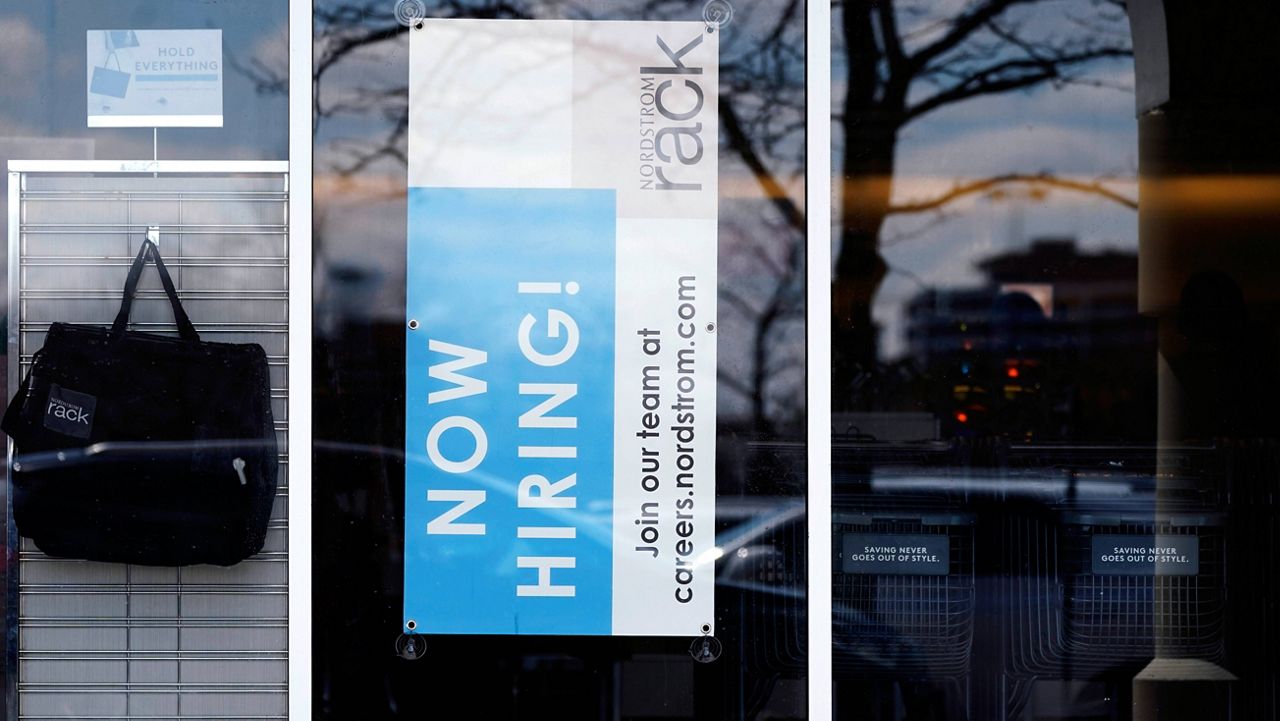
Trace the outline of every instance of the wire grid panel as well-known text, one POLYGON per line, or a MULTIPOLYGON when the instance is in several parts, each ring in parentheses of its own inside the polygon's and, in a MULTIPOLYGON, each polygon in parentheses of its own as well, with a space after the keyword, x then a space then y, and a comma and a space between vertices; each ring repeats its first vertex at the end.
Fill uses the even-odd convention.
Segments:
POLYGON ((949 566, 947 575, 911 575, 857 574, 835 569, 833 590, 835 665, 837 673, 873 674, 912 678, 958 678, 968 674, 973 640, 975 604, 975 547, 972 520, 960 516, 945 524, 917 519, 869 518, 855 523, 850 517, 837 514, 833 535, 835 557, 841 558, 844 535, 851 533, 930 535, 946 536, 949 547, 949 566))
POLYGON ((806 673, 808 661, 806 633, 807 603, 803 593, 807 575, 806 549, 807 535, 804 519, 793 521, 770 526, 767 531, 754 538, 745 555, 738 555, 733 561, 733 570, 725 573, 717 582, 724 588, 733 588, 738 595, 739 611, 742 625, 741 638, 752 640, 743 647, 745 666, 754 673, 798 679, 806 673))
MULTIPOLYGON (((25 374, 52 321, 109 325, 117 312, 127 271, 149 225, 160 227, 160 248, 188 314, 205 340, 261 344, 269 358, 273 409, 281 452, 280 483, 263 552, 234 567, 157 568, 48 558, 26 539, 21 541, 16 578, 16 637, 17 711, 20 719, 287 719, 288 550, 287 545, 288 178, 283 172, 236 175, 78 175, 29 173, 21 177, 16 243, 11 237, 10 303, 11 353, 20 359, 18 372, 25 374)), ((177 335, 157 273, 147 269, 131 312, 134 328, 177 335)))
POLYGON ((1166 657, 1191 657, 1217 661, 1222 659, 1226 606, 1224 535, 1222 528, 1207 526, 1177 526, 1163 523, 1108 526, 1066 525, 1063 529, 1063 566, 1066 577, 1064 599, 1067 638, 1074 644, 1101 651, 1114 658, 1122 656, 1148 658, 1157 652, 1166 657), (1199 540, 1199 573, 1191 576, 1151 575, 1095 575, 1091 563, 1091 537, 1098 534, 1148 536, 1196 535, 1199 540))
POLYGON ((1176 525, 1167 521, 1131 522, 1103 525, 1082 525, 1051 518, 1010 517, 1005 532, 1006 563, 1019 570, 1009 576, 1006 588, 1009 606, 1010 674, 1015 677, 1074 678, 1101 674, 1146 662, 1157 654, 1220 661, 1225 652, 1224 639, 1226 605, 1224 532, 1219 525, 1176 525), (1138 535, 1197 535, 1200 543, 1200 572, 1197 576, 1094 575, 1090 542, 1093 534, 1138 535))

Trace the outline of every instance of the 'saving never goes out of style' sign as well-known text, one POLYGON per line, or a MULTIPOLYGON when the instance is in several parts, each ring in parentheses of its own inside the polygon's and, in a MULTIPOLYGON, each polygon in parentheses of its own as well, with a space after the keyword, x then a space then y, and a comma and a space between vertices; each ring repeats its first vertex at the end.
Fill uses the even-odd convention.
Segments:
POLYGON ((712 631, 714 572, 718 72, 716 36, 702 23, 444 20, 424 22, 411 36, 406 337, 405 629, 417 633, 693 636, 712 631))

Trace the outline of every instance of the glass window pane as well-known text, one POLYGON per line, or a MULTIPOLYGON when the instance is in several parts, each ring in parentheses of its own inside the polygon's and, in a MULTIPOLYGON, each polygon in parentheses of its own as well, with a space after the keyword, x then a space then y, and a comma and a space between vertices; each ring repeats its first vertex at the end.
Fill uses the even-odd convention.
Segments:
MULTIPOLYGON (((804 358, 804 3, 608 2, 426 3, 423 29, 397 21, 395 3, 316 2, 315 47, 316 427, 316 709, 328 719, 406 714, 494 718, 727 719, 806 718, 804 358), (433 468, 431 436, 405 419, 434 418, 418 389, 439 391, 414 344, 445 327, 462 335, 489 321, 506 325, 513 348, 520 314, 506 316, 495 298, 545 259, 524 255, 555 226, 565 239, 547 252, 566 253, 588 221, 560 224, 564 215, 532 213, 527 188, 617 191, 617 279, 641 286, 691 258, 710 258, 715 290, 701 285, 687 347, 677 324, 662 332, 661 389, 660 428, 679 444, 680 362, 714 343, 716 362, 690 394, 716 450, 700 464, 699 500, 714 492, 714 513, 695 573, 714 575, 713 638, 723 653, 710 664, 693 660, 703 640, 698 630, 598 639, 554 628, 583 628, 597 617, 525 618, 523 628, 554 629, 542 635, 478 631, 471 618, 508 617, 523 602, 508 585, 502 598, 442 610, 433 604, 468 592, 444 589, 432 574, 487 584, 493 574, 474 565, 490 560, 514 580, 519 552, 454 565, 447 552, 475 548, 460 534, 434 546, 422 510, 430 492, 487 492, 486 496, 454 496, 488 504, 460 523, 486 522, 485 533, 505 518, 492 510, 519 492, 520 476, 499 476, 488 485, 415 486, 433 468), (659 187, 715 182, 718 190, 707 202, 653 206, 666 225, 638 245, 625 242, 631 221, 659 187), (515 213, 506 235, 525 239, 481 263, 479 248, 503 247, 494 223, 515 213), (590 134, 607 132, 616 107, 628 108, 620 149, 590 134), (676 241, 692 229, 712 250, 699 256, 676 241), (691 62, 715 42, 715 72, 691 62), (465 296, 467 305, 433 317, 426 310, 465 296), (654 33, 657 21, 681 23, 679 36, 654 33), (709 179, 691 175, 694 167, 717 167, 709 179), (684 135, 656 132, 686 122, 684 135)), ((672 569, 650 583, 616 575, 611 588, 636 587, 636 597, 683 582, 676 561, 681 506, 671 496, 660 509, 659 534, 650 535, 645 506, 605 527, 609 535, 637 529, 627 551, 670 561, 672 569)), ((691 288, 682 281, 648 297, 618 292, 618 326, 691 288)), ((522 370, 487 344, 485 364, 472 367, 493 397, 522 370)), ((491 455, 520 443, 516 419, 497 429, 478 416, 491 455)), ((618 397, 644 410, 645 368, 630 379, 619 371, 618 397)), ((662 459, 655 484, 679 484, 684 462, 674 444, 662 459)), ((613 629, 641 620, 661 628, 663 612, 656 606, 613 615, 613 629)), ((474 426, 470 438, 442 456, 452 464, 475 458, 474 426)), ((575 557, 575 576, 554 567, 549 578, 586 577, 593 548, 575 557)), ((589 245, 560 268, 584 268, 601 246, 589 245)), ((652 335, 638 335, 616 352, 634 354, 652 335)), ((564 278, 535 279, 573 295, 564 278)), ((586 513, 561 516, 584 533, 586 513)), ((574 585, 582 595, 609 589, 574 585)))
POLYGON ((198 2, 55 0, 37 3, 2 0, 0 4, 0 166, 5 170, 4 239, 6 406, 4 717, 9 718, 284 718, 288 712, 289 546, 288 542, 290 221, 287 1, 198 2))
POLYGON ((1277 427, 1269 410, 1276 388, 1274 154, 1254 83, 1232 67, 1276 68, 1274 52, 1260 29, 1276 22, 1269 7, 1247 23, 1233 11, 1156 2, 835 2, 832 32, 833 277, 833 633, 836 718, 878 719, 1259 718, 1275 716, 1270 596, 1274 581, 1271 492, 1277 427))

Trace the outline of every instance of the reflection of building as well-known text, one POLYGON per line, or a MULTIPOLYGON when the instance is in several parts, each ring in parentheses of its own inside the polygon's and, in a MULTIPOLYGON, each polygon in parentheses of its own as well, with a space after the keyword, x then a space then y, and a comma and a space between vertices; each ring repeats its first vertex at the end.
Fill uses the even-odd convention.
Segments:
POLYGON ((1081 254, 1071 240, 1037 240, 1028 249, 1001 254, 979 262, 986 283, 974 288, 929 290, 913 298, 908 305, 907 341, 913 363, 933 380, 935 402, 955 433, 990 433, 1021 437, 1080 439, 1110 433, 1134 440, 1152 435, 1153 397, 1148 391, 1154 377, 1155 327, 1137 312, 1137 255, 1118 251, 1081 254))

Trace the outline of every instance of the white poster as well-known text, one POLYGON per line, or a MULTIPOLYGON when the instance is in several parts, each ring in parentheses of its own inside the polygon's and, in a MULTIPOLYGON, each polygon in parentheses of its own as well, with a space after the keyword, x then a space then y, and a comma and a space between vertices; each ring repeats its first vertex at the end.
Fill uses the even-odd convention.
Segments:
POLYGON ((223 123, 223 71, 221 30, 87 30, 87 127, 221 127, 223 123))
POLYGON ((718 44, 703 22, 638 22, 427 20, 411 36, 407 290, 405 630, 416 633, 695 636, 714 632, 717 252, 718 44))

